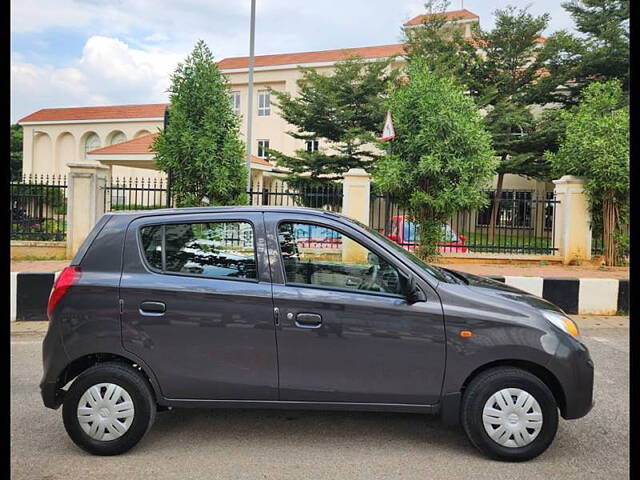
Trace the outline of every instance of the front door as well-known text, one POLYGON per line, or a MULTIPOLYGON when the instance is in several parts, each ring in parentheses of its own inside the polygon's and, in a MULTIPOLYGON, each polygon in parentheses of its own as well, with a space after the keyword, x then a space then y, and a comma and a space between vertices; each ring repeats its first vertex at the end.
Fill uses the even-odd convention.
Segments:
POLYGON ((269 213, 266 217, 272 271, 274 304, 278 311, 277 339, 279 363, 280 399, 284 401, 310 401, 421 404, 433 404, 439 401, 445 364, 445 340, 441 305, 436 293, 425 284, 420 286, 426 291, 427 301, 409 304, 401 293, 398 266, 364 235, 345 224, 328 218, 319 220, 317 215, 288 216, 284 213, 269 213))
POLYGON ((265 253, 263 216, 259 213, 237 215, 217 213, 211 214, 148 217, 132 222, 126 234, 123 272, 120 289, 122 304, 122 333, 124 347, 145 361, 155 374, 165 397, 179 399, 277 400, 277 361, 270 278, 265 253))

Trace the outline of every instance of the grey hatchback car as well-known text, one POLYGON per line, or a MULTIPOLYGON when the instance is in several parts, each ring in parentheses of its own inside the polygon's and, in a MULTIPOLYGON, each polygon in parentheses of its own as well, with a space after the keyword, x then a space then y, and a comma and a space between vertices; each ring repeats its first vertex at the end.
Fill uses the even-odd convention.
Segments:
POLYGON ((559 412, 565 420, 584 417, 592 407, 594 365, 573 321, 549 302, 499 282, 430 265, 366 226, 335 213, 301 208, 247 207, 215 207, 104 214, 54 286, 48 303, 49 328, 43 344, 44 373, 40 386, 45 407, 62 409, 64 425, 74 443, 96 455, 115 455, 131 449, 149 431, 157 411, 174 407, 335 409, 408 412, 438 414, 446 424, 461 424, 472 444, 489 457, 517 461, 536 457, 551 444, 557 429, 559 412))

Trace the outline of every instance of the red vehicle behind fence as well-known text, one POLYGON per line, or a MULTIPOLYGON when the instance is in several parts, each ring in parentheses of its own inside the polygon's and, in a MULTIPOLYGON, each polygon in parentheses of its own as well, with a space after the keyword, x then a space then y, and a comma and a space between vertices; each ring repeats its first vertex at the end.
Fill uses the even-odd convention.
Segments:
MULTIPOLYGON (((407 216, 402 215, 392 217, 390 233, 386 236, 409 251, 415 251, 419 243, 419 237, 416 223, 409 220, 407 216)), ((464 245, 465 237, 456 233, 448 224, 443 225, 442 238, 438 248, 440 253, 469 253, 468 248, 464 245)))

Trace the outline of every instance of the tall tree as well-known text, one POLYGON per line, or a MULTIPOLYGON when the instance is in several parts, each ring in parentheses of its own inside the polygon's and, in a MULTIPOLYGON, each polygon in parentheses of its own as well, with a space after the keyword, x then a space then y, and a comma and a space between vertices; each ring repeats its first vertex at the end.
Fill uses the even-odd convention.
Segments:
POLYGON ((430 71, 442 76, 451 76, 455 81, 469 89, 474 88, 473 73, 477 65, 478 55, 475 42, 468 38, 464 37, 463 31, 454 23, 456 19, 444 15, 451 3, 447 0, 428 0, 424 5, 425 13, 422 18, 420 24, 404 28, 403 32, 406 49, 405 57, 408 63, 418 58, 425 63, 430 71))
MULTIPOLYGON (((498 175, 495 194, 492 204, 488 235, 489 239, 493 239, 502 195, 504 178, 507 173, 542 179, 548 171, 539 143, 545 136, 535 130, 543 125, 535 121, 531 111, 536 85, 545 75, 543 60, 538 56, 542 46, 541 34, 549 23, 549 14, 534 16, 525 9, 508 8, 495 10, 495 27, 488 31, 474 29, 474 42, 485 52, 478 61, 474 71, 473 89, 478 106, 485 108, 488 113, 484 119, 492 135, 493 146, 500 160, 497 170, 498 175)), ((547 135, 553 130, 546 130, 547 135)))
POLYGON ((14 180, 20 179, 22 175, 23 143, 23 130, 21 126, 17 124, 12 124, 10 127, 10 169, 11 179, 14 180))
POLYGON ((586 177, 586 190, 589 196, 592 216, 601 216, 604 236, 604 256, 607 265, 618 265, 621 260, 621 250, 618 246, 622 233, 622 226, 626 223, 629 203, 629 164, 630 160, 629 111, 620 80, 613 79, 604 83, 596 82, 586 87, 582 100, 574 112, 563 112, 567 122, 566 133, 563 137, 558 152, 546 154, 558 175, 571 174, 586 177))
POLYGON ((333 74, 326 75, 309 68, 301 68, 302 76, 297 82, 299 93, 295 96, 287 92, 273 91, 283 119, 296 128, 287 133, 295 139, 319 141, 320 149, 313 151, 297 150, 294 155, 287 155, 275 150, 270 151, 278 165, 290 168, 289 182, 300 186, 306 184, 326 184, 340 179, 351 168, 369 168, 378 155, 370 145, 381 129, 384 121, 385 109, 384 101, 389 83, 397 76, 396 72, 390 68, 390 61, 384 60, 371 62, 356 57, 337 63, 333 74))
POLYGON ((629 44, 629 0, 573 0, 561 4, 571 15, 581 35, 577 36, 564 31, 557 32, 550 36, 540 56, 551 75, 540 83, 537 93, 539 100, 558 102, 568 105, 573 105, 580 99, 582 90, 590 83, 596 81, 602 82, 614 78, 620 80, 623 91, 628 92, 629 86, 630 51, 629 44), (556 82, 550 82, 550 79, 561 80, 563 89, 555 88, 556 82))
POLYGON ((407 83, 393 88, 389 100, 389 105, 393 113, 396 130, 392 155, 388 155, 378 162, 374 177, 377 186, 381 191, 393 193, 403 207, 408 208, 418 225, 421 243, 418 254, 427 259, 437 256, 438 252, 437 244, 440 240, 445 222, 454 212, 483 206, 486 199, 482 190, 495 173, 496 160, 491 145, 491 138, 472 99, 449 78, 432 73, 427 62, 416 59, 407 65, 407 83))
POLYGON ((157 165, 165 172, 171 171, 171 189, 178 206, 196 206, 205 204, 220 205, 245 204, 248 200, 245 192, 247 173, 244 158, 244 144, 240 138, 239 117, 235 114, 229 101, 230 91, 226 79, 220 72, 208 47, 203 41, 199 41, 184 63, 179 64, 171 78, 169 114, 170 120, 166 129, 158 134, 153 144, 157 165))

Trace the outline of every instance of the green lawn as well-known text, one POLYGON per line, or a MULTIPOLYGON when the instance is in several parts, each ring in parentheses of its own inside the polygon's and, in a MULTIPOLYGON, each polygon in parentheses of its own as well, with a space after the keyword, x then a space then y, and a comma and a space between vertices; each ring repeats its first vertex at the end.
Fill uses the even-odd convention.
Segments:
POLYGON ((497 229, 493 239, 490 243, 486 232, 457 232, 465 237, 464 243, 471 251, 484 252, 503 252, 505 247, 509 249, 507 252, 514 253, 553 253, 552 248, 553 248, 551 234, 547 237, 530 237, 528 231, 524 231, 519 234, 514 234, 503 232, 497 229))

